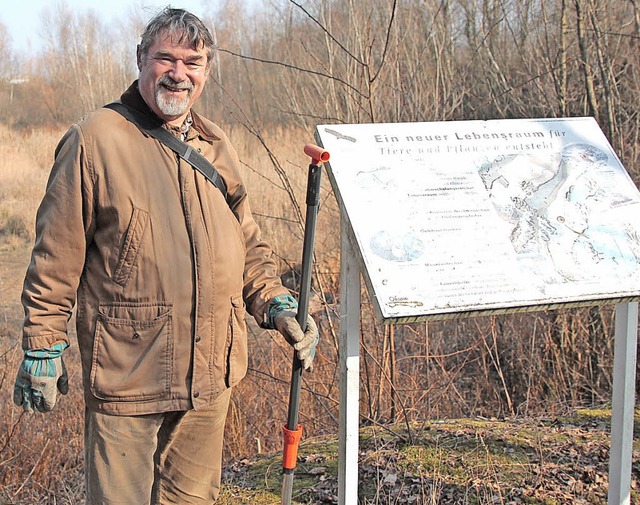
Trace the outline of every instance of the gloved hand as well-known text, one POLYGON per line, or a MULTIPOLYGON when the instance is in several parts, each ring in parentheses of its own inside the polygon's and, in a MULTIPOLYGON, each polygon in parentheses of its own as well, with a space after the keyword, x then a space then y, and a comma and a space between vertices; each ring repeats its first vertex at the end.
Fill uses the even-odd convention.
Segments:
POLYGON ((269 303, 268 314, 269 325, 279 331, 284 337, 287 342, 294 347, 297 356, 305 370, 311 370, 317 344, 319 340, 319 334, 317 326, 312 317, 308 315, 307 322, 307 329, 303 332, 296 318, 297 310, 297 303, 294 298, 289 295, 282 295, 276 297, 269 303))
POLYGON ((295 313, 285 311, 276 316, 274 321, 276 328, 284 337, 287 342, 294 347, 298 358, 301 362, 305 370, 311 370, 317 344, 319 340, 319 335, 317 327, 312 317, 308 315, 307 324, 307 328, 304 333, 297 321, 295 313))
POLYGON ((25 351, 23 360, 18 371, 14 389, 13 399, 15 404, 23 407, 25 412, 32 412, 34 408, 41 412, 51 411, 55 405, 58 391, 63 394, 68 394, 68 378, 66 368, 62 359, 62 353, 69 345, 64 342, 58 342, 47 348, 25 351))

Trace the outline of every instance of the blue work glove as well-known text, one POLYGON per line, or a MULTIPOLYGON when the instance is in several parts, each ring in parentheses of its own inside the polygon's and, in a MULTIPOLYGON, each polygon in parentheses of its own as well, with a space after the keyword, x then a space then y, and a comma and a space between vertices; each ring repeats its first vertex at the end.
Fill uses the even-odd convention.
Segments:
POLYGON ((16 405, 22 406, 25 412, 31 412, 35 409, 41 412, 51 411, 55 405, 58 391, 62 394, 68 394, 68 375, 62 357, 62 353, 69 346, 64 342, 58 342, 47 348, 30 350, 25 351, 23 360, 18 371, 14 388, 13 400, 16 405))
POLYGON ((296 300, 290 295, 281 295, 273 298, 270 302, 267 312, 267 326, 278 330, 284 337, 287 342, 294 347, 297 356, 305 370, 311 370, 317 344, 319 340, 319 334, 317 326, 312 317, 308 315, 307 322, 307 329, 303 332, 296 318, 297 310, 298 306, 296 300))

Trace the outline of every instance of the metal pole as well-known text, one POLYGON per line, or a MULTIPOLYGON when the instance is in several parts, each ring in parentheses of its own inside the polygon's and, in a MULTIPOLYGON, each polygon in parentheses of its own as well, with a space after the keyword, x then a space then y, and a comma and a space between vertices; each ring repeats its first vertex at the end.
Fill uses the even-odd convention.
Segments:
MULTIPOLYGON (((301 280, 297 314, 296 318, 303 331, 306 331, 312 275, 313 255, 317 216, 320 199, 320 191, 322 168, 322 163, 329 160, 329 153, 316 146, 306 145, 304 151, 312 157, 312 162, 309 166, 309 171, 307 184, 305 229, 304 233, 301 280)), ((298 423, 302 374, 302 364, 294 352, 291 378, 287 424, 284 428, 283 480, 282 491, 282 505, 291 505, 295 466, 296 466, 298 443, 302 434, 302 428, 298 423)))
POLYGON ((630 501, 631 468, 632 464, 635 392, 636 354, 638 318, 638 302, 617 304, 616 308, 615 321, 613 386, 611 430, 611 446, 610 451, 608 505, 629 505, 630 501))
POLYGON ((358 464, 359 435, 360 341, 361 319, 361 290, 360 271, 353 246, 350 240, 348 219, 345 208, 341 206, 340 310, 339 361, 340 378, 339 427, 338 492, 338 505, 356 505, 358 501, 358 464))

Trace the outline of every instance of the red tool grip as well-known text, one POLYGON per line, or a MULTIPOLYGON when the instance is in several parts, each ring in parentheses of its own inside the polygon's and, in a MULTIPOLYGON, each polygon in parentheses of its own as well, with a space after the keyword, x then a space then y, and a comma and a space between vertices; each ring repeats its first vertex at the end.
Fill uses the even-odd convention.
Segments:
POLYGON ((327 162, 329 160, 330 156, 329 152, 316 145, 312 144, 306 144, 304 148, 304 153, 312 158, 312 164, 316 165, 327 162))
POLYGON ((302 435, 302 426, 298 424, 296 430, 288 430, 285 424, 283 428, 284 447, 283 452, 283 468, 289 470, 295 469, 297 461, 298 448, 302 435))

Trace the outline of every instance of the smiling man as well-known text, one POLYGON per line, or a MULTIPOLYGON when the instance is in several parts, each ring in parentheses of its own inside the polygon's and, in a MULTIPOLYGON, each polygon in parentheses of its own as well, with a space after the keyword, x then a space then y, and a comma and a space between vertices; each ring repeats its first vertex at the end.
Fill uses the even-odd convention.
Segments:
POLYGON ((36 239, 22 294, 25 316, 23 332, 24 357, 15 380, 14 401, 28 411, 48 412, 54 408, 58 392, 67 393, 68 383, 62 355, 70 343, 66 327, 77 304, 76 327, 82 362, 85 408, 85 477, 88 504, 212 504, 219 494, 224 424, 233 387, 246 375, 249 354, 244 317, 247 310, 265 328, 278 329, 294 348, 305 369, 310 367, 318 339, 317 327, 311 318, 304 333, 295 319, 296 302, 280 282, 270 246, 264 242, 253 218, 239 171, 239 160, 222 129, 192 110, 208 79, 214 49, 213 39, 201 20, 184 10, 166 8, 147 24, 137 51, 139 76, 114 107, 101 108, 70 128, 59 144, 46 192, 37 214, 36 239), (159 130, 213 164, 224 184, 219 188, 169 147, 167 140, 150 132, 159 130))
POLYGON ((200 96, 208 77, 212 59, 213 47, 212 41, 204 41, 198 46, 194 46, 187 33, 165 27, 162 22, 153 22, 147 27, 146 34, 137 50, 137 63, 139 71, 139 90, 144 100, 155 114, 170 125, 179 126, 183 124, 192 106, 200 96))

